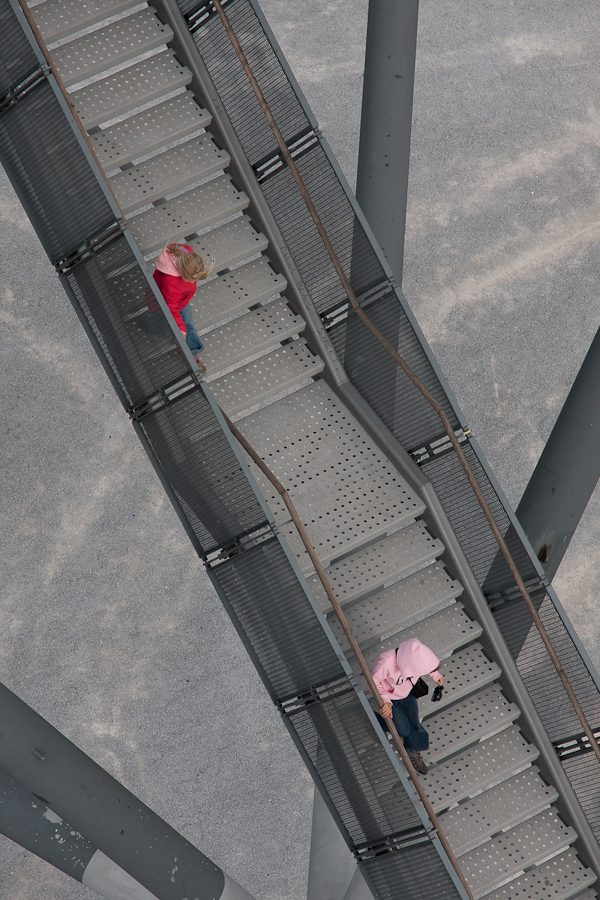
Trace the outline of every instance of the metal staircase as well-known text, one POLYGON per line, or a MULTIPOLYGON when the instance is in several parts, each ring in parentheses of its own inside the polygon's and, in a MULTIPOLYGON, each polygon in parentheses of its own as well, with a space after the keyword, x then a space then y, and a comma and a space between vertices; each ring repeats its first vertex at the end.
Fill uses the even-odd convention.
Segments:
MULTIPOLYGON (((441 703, 421 700, 421 710, 431 737, 430 772, 422 780, 475 897, 490 900, 543 898, 593 900, 596 875, 573 846, 580 836, 559 801, 561 790, 546 782, 535 765, 541 751, 519 731, 520 710, 509 694, 500 664, 486 653, 481 640, 485 628, 458 580, 445 570, 445 543, 433 533, 424 500, 326 379, 330 362, 318 354, 305 314, 265 254, 267 239, 247 213, 249 197, 227 172, 234 150, 219 146, 210 132, 211 118, 188 89, 193 76, 168 47, 174 34, 147 5, 124 0, 47 0, 29 5, 142 254, 151 261, 169 239, 187 239, 199 253, 215 258, 214 276, 200 286, 191 305, 205 346, 208 382, 217 401, 290 492, 369 664, 383 651, 412 636, 430 645, 443 662, 446 687, 441 703)), ((359 670, 284 505, 265 477, 251 464, 251 470, 355 674, 359 670)), ((363 767, 372 774, 379 804, 390 807, 401 784, 379 776, 380 748, 375 735, 360 750, 363 767)), ((138 311, 129 315, 128 329, 139 329, 145 308, 142 297, 138 311)))

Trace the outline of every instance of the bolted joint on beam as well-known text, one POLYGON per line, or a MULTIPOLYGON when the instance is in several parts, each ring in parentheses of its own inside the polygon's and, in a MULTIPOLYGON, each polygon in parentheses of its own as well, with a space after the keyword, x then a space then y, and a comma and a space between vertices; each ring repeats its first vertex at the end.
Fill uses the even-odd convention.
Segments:
POLYGON ((92 235, 85 239, 66 255, 52 262, 59 276, 68 274, 71 270, 81 262, 86 260, 103 250, 121 236, 126 226, 122 221, 113 220, 92 235))
POLYGON ((50 71, 49 66, 37 66, 27 75, 16 84, 10 88, 0 99, 0 116, 16 105, 39 86, 44 83, 50 71))

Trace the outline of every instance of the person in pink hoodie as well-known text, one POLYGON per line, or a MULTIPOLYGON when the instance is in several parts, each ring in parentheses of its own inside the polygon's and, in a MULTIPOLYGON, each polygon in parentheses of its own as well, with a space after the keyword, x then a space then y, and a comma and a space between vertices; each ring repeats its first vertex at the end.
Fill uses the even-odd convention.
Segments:
POLYGON ((438 669, 440 662, 431 649, 416 639, 412 638, 400 644, 399 648, 389 650, 381 654, 376 661, 372 672, 373 678, 383 700, 378 718, 387 731, 385 719, 391 717, 403 741, 414 768, 421 774, 426 774, 428 769, 420 754, 429 748, 429 736, 419 719, 417 698, 411 692, 419 677, 429 675, 441 687, 444 680, 438 669))
MULTIPOLYGON (((169 243, 157 258, 155 271, 153 276, 180 330, 186 338, 187 345, 196 357, 204 348, 195 326, 189 303, 196 291, 198 281, 206 278, 210 272, 212 267, 187 244, 169 243)), ((147 300, 149 309, 154 313, 160 312, 157 305, 148 291, 147 300)), ((201 372, 206 372, 206 367, 197 359, 201 372)))

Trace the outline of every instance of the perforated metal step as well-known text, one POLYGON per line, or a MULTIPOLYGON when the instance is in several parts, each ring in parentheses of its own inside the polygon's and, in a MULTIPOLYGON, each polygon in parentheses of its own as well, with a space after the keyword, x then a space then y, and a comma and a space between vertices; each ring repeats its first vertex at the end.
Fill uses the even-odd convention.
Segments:
MULTIPOLYGON (((423 522, 417 522, 328 567, 327 575, 336 596, 348 616, 355 616, 350 607, 366 594, 371 595, 373 616, 379 616, 383 631, 391 609, 408 606, 410 618, 420 618, 441 603, 441 597, 451 598, 459 595, 462 589, 459 583, 450 579, 440 563, 422 569, 408 580, 406 575, 442 554, 444 547, 441 541, 432 537, 423 522), (373 595, 377 589, 391 582, 397 583, 377 594, 377 599, 373 595), (434 606, 430 604, 430 597, 435 597, 434 606)), ((325 611, 330 609, 330 603, 317 575, 308 578, 313 593, 325 611)))
POLYGON ((112 24, 100 28, 89 35, 77 39, 53 51, 52 56, 66 88, 97 75, 171 41, 174 35, 170 27, 162 23, 150 9, 146 8, 112 24))
POLYGON ((496 685, 491 685, 426 720, 430 741, 430 748, 426 755, 430 762, 437 762, 469 746, 477 741, 481 741, 515 721, 520 714, 520 710, 503 696, 496 685))
POLYGON ((110 171, 159 150, 169 144, 194 133, 210 124, 211 120, 210 114, 195 103, 190 93, 186 92, 165 102, 159 103, 148 109, 110 127, 89 136, 99 160, 105 171, 110 171))
POLYGON ((284 290, 286 286, 286 280, 272 270, 265 258, 260 258, 208 282, 199 284, 196 294, 191 302, 191 308, 203 328, 207 328, 258 303, 268 300, 284 290))
MULTIPOLYGON (((423 780, 429 798, 437 813, 447 809, 453 804, 486 790, 525 769, 538 757, 539 752, 535 746, 527 744, 516 727, 511 727, 466 750, 449 760, 431 768, 423 780)), ((429 758, 429 751, 425 755, 429 758)))
POLYGON ((524 870, 545 860, 567 849, 577 838, 576 832, 562 823, 554 810, 546 810, 530 820, 487 842, 477 849, 462 856, 460 862, 463 873, 477 900, 498 887, 511 876, 516 876, 524 870))
POLYGON ((111 179, 111 185, 124 213, 128 214, 141 207, 184 188, 226 168, 230 161, 229 154, 218 149, 208 134, 204 134, 115 175, 111 179))
MULTIPOLYGON (((389 588, 345 608, 345 613, 355 636, 364 650, 376 642, 383 641, 410 626, 416 621, 420 621, 452 603, 455 596, 460 593, 460 585, 451 592, 448 588, 452 583, 450 579, 444 584, 444 579, 437 577, 441 566, 435 564, 412 575, 389 588)), ((341 637, 342 631, 333 612, 328 612, 335 633, 341 637)))
POLYGON ((318 357, 311 354, 302 340, 297 340, 266 355, 229 374, 220 377, 210 385, 219 404, 229 415, 233 415, 269 399, 282 391, 292 387, 306 379, 317 375, 324 367, 323 361, 318 357))
POLYGON ((597 880, 592 870, 583 867, 572 850, 569 850, 526 873, 517 879, 485 896, 485 900, 569 900, 597 880))
POLYGON ((33 12, 35 20, 46 43, 60 40, 103 21, 108 18, 118 14, 139 4, 137 0, 77 0, 48 0, 35 8, 33 12))
POLYGON ((558 797, 557 790, 545 784, 539 774, 539 770, 535 766, 518 774, 499 785, 441 815, 440 822, 456 856, 460 856, 473 850, 486 841, 493 835, 521 824, 549 807, 558 797))
POLYGON ((162 97, 179 87, 183 87, 191 81, 191 74, 187 67, 179 65, 171 49, 165 51, 149 59, 135 64, 101 81, 80 89, 72 94, 72 101, 86 131, 134 110, 155 99, 162 97))
MULTIPOLYGON (((202 339, 205 347, 202 358, 207 365, 211 374, 250 357, 302 332, 305 326, 304 320, 292 312, 284 299, 279 299, 258 308, 204 335, 202 339)), ((196 319, 197 328, 202 331, 202 313, 196 319)))
POLYGON ((467 696, 498 679, 502 671, 497 664, 488 660, 479 644, 475 644, 457 651, 442 663, 440 670, 444 676, 444 689, 441 700, 436 703, 432 703, 432 692, 419 700, 419 710, 421 719, 425 719, 429 716, 438 713, 448 705, 467 696))
POLYGON ((222 176, 203 185, 162 203, 134 217, 129 220, 131 230, 137 242, 144 247, 146 252, 165 247, 165 236, 171 240, 183 240, 189 235, 202 230, 245 208, 248 204, 248 198, 243 192, 236 189, 229 176, 222 176))
POLYGON ((235 266, 264 251, 268 245, 268 240, 263 234, 255 231, 247 216, 242 216, 189 241, 194 250, 201 255, 215 260, 214 272, 220 272, 227 268, 235 266))
MULTIPOLYGON (((441 661, 445 659, 455 650, 480 636, 482 629, 480 625, 469 618, 465 613, 462 604, 458 603, 444 609, 381 641, 371 637, 361 643, 361 649, 368 665, 372 668, 378 656, 385 651, 395 648, 405 640, 416 638, 431 648, 441 661)), ((338 623, 332 619, 331 626, 358 675, 360 670, 338 623)), ((365 631, 371 630, 366 623, 365 631)))
MULTIPOLYGON (((253 414, 240 423, 240 429, 286 487, 307 529, 320 560, 327 563, 346 553, 365 545, 374 538, 410 521, 422 513, 423 504, 325 383, 319 381, 253 414)), ((258 481, 278 520, 286 522, 290 517, 271 486, 261 474, 258 481)), ((286 526, 282 529, 294 547, 301 553, 294 529, 286 526)))

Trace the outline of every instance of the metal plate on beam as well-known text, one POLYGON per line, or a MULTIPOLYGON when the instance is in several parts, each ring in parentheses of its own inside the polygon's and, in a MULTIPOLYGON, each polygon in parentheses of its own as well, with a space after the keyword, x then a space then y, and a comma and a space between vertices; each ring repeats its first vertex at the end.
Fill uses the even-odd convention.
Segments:
POLYGON ((85 0, 49 0, 35 7, 34 18, 46 43, 60 40, 85 29, 138 5, 138 0, 85 0))
POLYGON ((184 188, 224 169, 229 165, 230 159, 228 152, 219 150, 208 134, 205 133, 111 177, 111 186, 124 213, 128 214, 141 207, 184 188))
MULTIPOLYGON (((370 542, 375 538, 409 522, 422 513, 424 505, 325 382, 321 380, 247 417, 239 426, 243 433, 287 489, 301 517, 321 561, 327 563, 370 542)), ((279 522, 290 518, 271 485, 261 474, 259 482, 279 522)), ((283 530, 295 547, 299 547, 294 530, 286 526, 283 530)))
POLYGON ((248 198, 243 192, 236 189, 229 176, 222 176, 162 203, 129 219, 129 225, 136 241, 146 253, 164 247, 167 240, 182 241, 186 236, 202 230, 244 209, 248 204, 248 198))
POLYGON ((535 766, 518 774, 499 785, 441 815, 440 820, 445 833, 456 855, 460 856, 473 850, 495 834, 521 824, 550 806, 558 797, 557 790, 545 784, 535 766))
POLYGON ((298 340, 258 359, 210 383, 218 403, 230 416, 263 402, 283 391, 300 383, 306 379, 317 375, 324 367, 323 361, 309 352, 303 340, 298 340))
POLYGON ((67 88, 75 84, 96 76, 147 52, 166 44, 173 39, 173 33, 170 27, 163 24, 151 10, 146 8, 54 50, 51 55, 67 88))
POLYGON ((210 114, 196 104, 190 93, 186 92, 154 106, 108 128, 89 136, 100 163, 106 171, 110 171, 138 159, 147 154, 157 151, 171 143, 194 133, 210 124, 211 120, 210 114))
POLYGON ((171 50, 167 50, 148 59, 130 66, 114 75, 74 92, 72 98, 76 110, 86 130, 99 126, 165 95, 179 87, 183 87, 191 81, 191 73, 186 67, 179 64, 171 50))
POLYGON ((202 328, 209 327, 256 304, 263 302, 275 296, 285 289, 287 283, 284 277, 274 272, 265 258, 260 258, 252 261, 243 266, 204 283, 200 283, 190 306, 202 328))
POLYGON ((475 795, 503 781, 507 778, 527 768, 540 754, 535 746, 527 744, 517 727, 511 727, 464 751, 448 761, 432 767, 423 779, 424 786, 435 810, 439 812, 462 800, 475 795))
MULTIPOLYGON (((251 311, 215 329, 202 337, 205 348, 201 358, 206 364, 211 375, 218 371, 266 350, 291 337, 300 334, 305 326, 304 320, 292 312, 284 299, 279 299, 251 311)), ((202 312, 196 316, 196 328, 202 333, 202 312)))
MULTIPOLYGON (((417 522, 392 534, 332 565, 327 570, 327 575, 337 598, 347 612, 351 604, 366 594, 372 594, 383 585, 396 582, 393 586, 378 595, 383 605, 412 602, 413 591, 418 587, 424 575, 416 573, 407 584, 409 592, 405 597, 402 583, 398 581, 442 554, 445 549, 441 541, 431 536, 423 522, 417 522)), ((324 610, 330 609, 329 601, 318 577, 314 575, 308 579, 312 590, 324 610)), ((430 569, 428 578, 448 583, 449 579, 441 565, 434 570, 430 569)))
POLYGON ((583 867, 572 850, 569 850, 526 873, 508 884, 486 895, 485 900, 543 900, 570 900, 596 881, 596 877, 592 870, 583 867))

